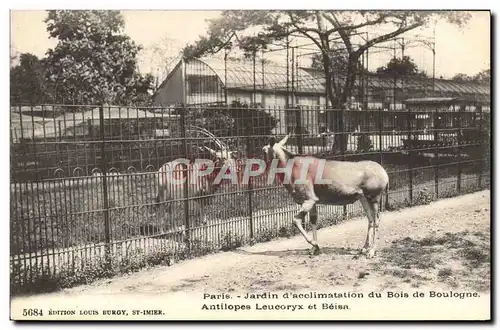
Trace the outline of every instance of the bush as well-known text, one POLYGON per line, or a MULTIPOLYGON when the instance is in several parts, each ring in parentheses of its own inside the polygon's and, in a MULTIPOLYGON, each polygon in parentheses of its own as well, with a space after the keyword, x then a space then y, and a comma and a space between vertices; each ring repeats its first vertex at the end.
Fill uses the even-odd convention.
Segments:
MULTIPOLYGON (((186 125, 194 125, 202 127, 208 130, 219 138, 241 136, 259 136, 259 138, 252 138, 250 142, 248 153, 254 153, 255 149, 260 149, 263 143, 267 141, 267 137, 271 134, 273 129, 277 126, 278 120, 265 109, 250 105, 241 103, 237 101, 233 101, 229 107, 219 106, 208 106, 204 108, 196 108, 184 109, 187 111, 186 120, 186 125)), ((230 146, 237 141, 225 140, 230 146)), ((245 143, 245 141, 239 141, 245 143)))
POLYGON ((413 203, 415 205, 427 205, 431 203, 431 202, 435 200, 435 196, 434 192, 430 191, 427 190, 427 188, 423 188, 425 189, 419 191, 413 203))
POLYGON ((110 278, 119 274, 136 272, 142 269, 164 264, 169 265, 172 263, 174 255, 172 250, 161 248, 146 253, 141 249, 137 249, 126 255, 115 254, 108 261, 105 257, 94 259, 86 259, 80 260, 75 264, 65 264, 60 267, 56 273, 48 268, 43 268, 39 265, 26 266, 26 269, 16 269, 11 276, 11 294, 50 292, 85 284, 89 284, 101 279, 110 278), (27 282, 23 285, 23 274, 27 274, 27 282))
POLYGON ((219 248, 223 251, 229 251, 240 247, 244 245, 245 243, 244 237, 241 235, 235 234, 231 232, 226 232, 228 233, 223 234, 221 241, 221 248, 219 248))

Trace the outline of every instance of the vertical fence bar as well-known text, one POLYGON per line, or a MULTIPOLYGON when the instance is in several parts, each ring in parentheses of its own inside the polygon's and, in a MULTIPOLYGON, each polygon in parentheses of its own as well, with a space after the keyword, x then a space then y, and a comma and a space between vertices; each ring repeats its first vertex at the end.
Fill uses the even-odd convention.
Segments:
MULTIPOLYGON (((345 111, 345 107, 341 107, 343 108, 340 110, 341 124, 340 126, 341 130, 341 139, 340 137, 341 143, 340 149, 341 155, 341 160, 343 161, 345 160, 346 142, 346 124, 345 111)), ((348 212, 347 211, 347 205, 343 205, 343 219, 346 220, 348 212)))
POLYGON ((291 56, 291 62, 292 60, 291 69, 291 91, 292 101, 291 106, 294 107, 295 105, 296 100, 295 99, 295 78, 296 80, 294 67, 295 61, 295 47, 292 47, 291 50, 292 51, 291 56))
POLYGON ((252 99, 252 103, 255 108, 256 104, 256 51, 254 48, 253 55, 253 88, 252 99))
MULTIPOLYGON (((379 118, 378 122, 379 126, 378 132, 379 138, 379 162, 381 166, 384 166, 383 159, 383 134, 384 114, 382 107, 378 112, 379 118)), ((386 187, 384 195, 385 195, 385 201, 381 201, 381 205, 380 206, 382 210, 382 211, 387 208, 388 204, 388 187, 386 187)))
POLYGON ((409 153, 408 173, 409 177, 409 199, 410 205, 413 201, 413 170, 414 148, 416 144, 412 143, 414 140, 412 134, 412 116, 411 107, 408 107, 407 116, 408 139, 409 153))
POLYGON ((103 194, 104 214, 105 244, 105 253, 106 263, 108 267, 111 265, 111 252, 110 247, 111 239, 109 213, 108 193, 107 180, 107 168, 106 145, 104 122, 104 108, 102 104, 99 107, 99 114, 101 142, 101 159, 102 177, 103 183, 102 181, 103 194))
POLYGON ((303 132, 304 130, 302 126, 302 112, 301 107, 298 106, 296 110, 295 109, 296 123, 296 130, 297 142, 298 152, 299 154, 303 154, 303 132))
POLYGON ((457 192, 460 193, 461 191, 462 172, 461 159, 462 159, 461 154, 461 144, 462 140, 461 137, 462 129, 462 124, 461 122, 463 118, 461 114, 459 112, 457 117, 454 116, 455 120, 456 118, 457 128, 456 150, 457 164, 457 183, 456 181, 457 192))
POLYGON ((435 151, 434 174, 434 180, 436 199, 440 198, 439 197, 439 169, 440 165, 439 152, 439 147, 440 143, 439 138, 439 129, 440 125, 439 114, 435 108, 433 115, 434 138, 435 151))
MULTIPOLYGON (((187 165, 183 163, 182 165, 183 167, 182 174, 185 179, 183 192, 184 194, 183 198, 184 198, 185 225, 186 229, 186 240, 187 246, 190 251, 191 247, 190 240, 191 233, 190 229, 189 208, 188 182, 189 181, 188 176, 189 169, 187 165)), ((188 159, 188 154, 186 132, 186 117, 185 119, 187 108, 182 104, 180 114, 180 126, 181 131, 182 145, 183 155, 185 159, 188 159)))
MULTIPOLYGON (((249 213, 248 211, 249 219, 249 223, 250 239, 252 240, 254 237, 254 229, 253 208, 253 188, 252 179, 248 178, 247 190, 248 194, 248 203, 249 213)), ((247 138, 246 136, 247 152, 251 150, 250 135, 249 128, 247 125, 246 130, 247 138)), ((247 157, 247 163, 244 165, 248 166, 248 159, 247 157)))
MULTIPOLYGON (((483 129, 482 125, 483 121, 483 115, 482 106, 480 106, 479 132, 480 136, 479 140, 481 144, 484 144, 482 152, 479 154, 482 156, 479 160, 479 167, 478 184, 479 188, 482 188, 482 178, 484 163, 484 158, 486 155, 486 146, 490 147, 489 146, 489 140, 487 144, 485 140, 486 139, 488 135, 487 134, 483 134, 483 129), (483 137, 484 136, 483 140, 481 137, 483 137)), ((481 148, 481 146, 478 147, 481 148)), ((477 117, 477 112, 476 115, 477 117)))
POLYGON ((379 138, 379 162, 382 166, 383 164, 383 127, 384 117, 384 113, 382 109, 380 109, 378 113, 379 114, 379 118, 378 122, 379 126, 378 132, 379 138))
POLYGON ((228 106, 228 102, 227 85, 227 64, 228 54, 228 50, 229 49, 225 48, 224 59, 224 85, 223 89, 224 95, 224 101, 226 106, 228 106))

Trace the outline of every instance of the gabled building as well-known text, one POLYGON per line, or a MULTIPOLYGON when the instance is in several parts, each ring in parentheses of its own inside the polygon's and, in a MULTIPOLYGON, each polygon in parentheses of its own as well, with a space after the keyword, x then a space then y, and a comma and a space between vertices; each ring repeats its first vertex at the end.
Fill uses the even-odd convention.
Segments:
POLYGON ((230 59, 226 61, 215 58, 209 59, 194 59, 187 62, 180 61, 158 88, 153 97, 156 105, 165 106, 175 104, 200 105, 198 104, 230 103, 237 101, 248 104, 256 104, 264 107, 285 106, 295 104, 316 106, 325 104, 325 89, 319 80, 302 68, 296 68, 293 73, 291 68, 283 67, 270 62, 253 64, 253 61, 230 59))

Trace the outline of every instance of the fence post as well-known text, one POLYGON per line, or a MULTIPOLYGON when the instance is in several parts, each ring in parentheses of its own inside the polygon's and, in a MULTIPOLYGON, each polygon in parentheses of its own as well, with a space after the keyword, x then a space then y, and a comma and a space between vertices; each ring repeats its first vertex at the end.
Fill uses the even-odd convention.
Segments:
POLYGON ((409 175, 409 197, 410 205, 413 201, 413 172, 412 167, 413 169, 414 150, 412 131, 412 116, 411 107, 408 107, 407 118, 408 135, 409 155, 409 165, 408 163, 409 169, 408 167, 409 175))
POLYGON ((435 170, 434 177, 435 189, 436 199, 440 198, 439 197, 439 169, 440 165, 439 156, 439 131, 440 125, 439 114, 436 109, 433 114, 434 134, 435 156, 435 161, 434 166, 435 170), (439 127, 438 125, 439 122, 439 127))
POLYGON ((296 122, 296 130, 297 142, 298 152, 299 154, 303 154, 303 136, 302 117, 302 112, 300 107, 296 107, 298 108, 295 110, 296 122))
POLYGON ((104 111, 103 106, 101 103, 99 106, 99 114, 101 142, 101 158, 102 178, 104 213, 105 240, 105 252, 106 264, 109 268, 111 265, 111 251, 110 247, 111 239, 111 232, 109 214, 109 208, 107 180, 107 166, 106 147, 106 143, 104 123, 104 111))
POLYGON ((461 163, 461 141, 462 143, 461 134, 462 129, 461 121, 462 119, 460 113, 458 114, 457 123, 457 144, 456 148, 457 162, 457 182, 456 184, 457 188, 457 192, 460 193, 461 191, 462 170, 461 163))
MULTIPOLYGON (((185 222, 186 232, 186 243, 189 251, 191 250, 190 237, 191 233, 190 229, 189 208, 189 193, 188 195, 189 167, 183 163, 183 170, 182 172, 185 179, 183 189, 184 197, 183 195, 184 201, 185 222)), ((188 153, 186 133, 186 117, 185 119, 187 108, 182 103, 180 114, 180 124, 182 143, 183 155, 185 159, 188 159, 188 153)))
MULTIPOLYGON (((343 106, 340 113, 341 119, 341 124, 342 122, 341 129, 341 147, 340 152, 341 150, 341 160, 343 161, 345 160, 346 144, 346 125, 345 110, 343 106)), ((347 205, 343 205, 343 220, 346 220, 348 215, 347 210, 347 205)))
POLYGON ((346 112, 344 108, 342 108, 341 111, 341 121, 342 125, 341 130, 341 159, 344 160, 345 160, 346 145, 347 145, 346 132, 347 127, 346 118, 346 112))
MULTIPOLYGON (((254 237, 254 229, 253 208, 253 186, 251 177, 249 177, 247 186, 248 198, 249 217, 249 221, 250 239, 252 240, 254 237)), ((247 125, 246 130, 247 137, 246 140, 247 156, 250 149, 251 151, 250 134, 249 129, 247 125)), ((248 166, 248 156, 247 158, 247 162, 244 166, 248 166)))
MULTIPOLYGON (((480 153, 482 157, 480 158, 479 162, 479 166, 478 185, 480 190, 482 187, 482 177, 484 162, 484 158, 486 155, 486 146, 490 147, 489 146, 489 140, 487 145, 485 139, 489 136, 485 133, 483 138, 483 129, 482 125, 483 121, 483 115, 482 106, 480 106, 480 110, 479 131, 479 139, 478 139, 483 146, 484 143, 484 146, 482 152, 480 153)), ((481 148, 481 146, 478 147, 481 148)))
MULTIPOLYGON (((383 165, 383 133, 384 113, 381 107, 379 111, 379 121, 378 119, 379 127, 378 133, 379 137, 379 163, 382 167, 383 165)), ((384 195, 385 195, 385 201, 381 201, 381 203, 380 207, 382 211, 387 209, 388 203, 388 187, 386 187, 384 195)))

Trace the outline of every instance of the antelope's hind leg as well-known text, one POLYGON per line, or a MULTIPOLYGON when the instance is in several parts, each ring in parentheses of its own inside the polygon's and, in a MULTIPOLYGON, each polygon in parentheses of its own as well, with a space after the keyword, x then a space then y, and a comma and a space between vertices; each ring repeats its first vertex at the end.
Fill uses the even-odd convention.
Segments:
POLYGON ((371 203, 373 218, 373 227, 374 225, 372 239, 370 246, 370 248, 367 252, 367 256, 368 258, 372 258, 375 254, 376 246, 376 242, 378 238, 378 231, 380 222, 380 218, 379 207, 380 203, 376 201, 372 203, 371 203))
POLYGON ((368 228, 365 243, 361 251, 362 254, 366 254, 367 258, 372 258, 374 255, 374 248, 373 248, 375 232, 375 216, 374 212, 373 203, 367 200, 365 196, 360 197, 360 201, 365 211, 366 215, 368 219, 368 228))
POLYGON ((313 207, 310 211, 309 215, 312 229, 313 239, 313 243, 316 243, 313 247, 311 252, 314 256, 320 254, 320 249, 318 244, 317 243, 318 242, 317 235, 317 223, 318 219, 317 206, 315 203, 313 207))

